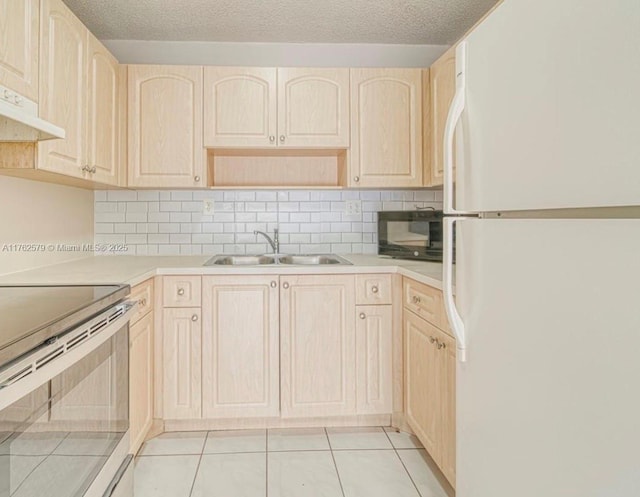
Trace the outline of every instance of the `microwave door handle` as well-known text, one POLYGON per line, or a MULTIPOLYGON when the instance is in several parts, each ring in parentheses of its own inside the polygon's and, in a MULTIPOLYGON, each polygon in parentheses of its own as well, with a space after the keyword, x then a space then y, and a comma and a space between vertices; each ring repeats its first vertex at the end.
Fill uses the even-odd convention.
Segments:
POLYGON ((456 90, 448 113, 443 135, 443 210, 445 214, 465 214, 465 212, 456 210, 453 199, 454 193, 454 173, 453 169, 454 165, 453 157, 454 149, 454 139, 456 127, 461 117, 466 105, 466 79, 465 75, 466 65, 466 55, 467 41, 461 41, 456 48, 455 72, 456 90))
POLYGON ((457 359, 461 362, 466 362, 467 358, 467 340, 465 324, 457 309, 454 297, 453 288, 453 235, 456 222, 462 222, 467 218, 457 218, 447 217, 442 221, 444 222, 443 251, 443 295, 446 313, 452 330, 456 339, 457 353, 457 359))

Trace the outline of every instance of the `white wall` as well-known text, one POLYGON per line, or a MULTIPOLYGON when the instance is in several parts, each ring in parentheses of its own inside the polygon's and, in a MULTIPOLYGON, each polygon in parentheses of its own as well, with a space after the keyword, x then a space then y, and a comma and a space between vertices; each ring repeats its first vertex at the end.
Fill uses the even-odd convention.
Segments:
POLYGON ((4 274, 89 256, 93 254, 86 252, 71 252, 58 250, 57 244, 93 244, 94 196, 92 191, 4 176, 0 176, 0 274, 4 274), (44 244, 45 248, 32 251, 21 248, 12 247, 12 244, 44 244), (50 244, 57 245, 52 251, 50 244))
POLYGON ((428 67, 449 47, 437 45, 346 44, 311 44, 265 43, 179 42, 122 40, 104 40, 103 42, 122 64, 162 64, 285 67, 428 67))

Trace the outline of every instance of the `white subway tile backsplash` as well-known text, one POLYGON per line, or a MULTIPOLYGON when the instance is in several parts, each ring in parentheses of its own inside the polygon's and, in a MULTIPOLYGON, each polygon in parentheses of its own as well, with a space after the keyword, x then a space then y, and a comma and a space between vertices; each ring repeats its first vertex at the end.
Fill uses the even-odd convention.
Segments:
POLYGON ((281 251, 295 253, 318 253, 322 252, 375 254, 377 250, 377 210, 410 210, 429 207, 442 209, 442 192, 432 190, 264 190, 140 191, 118 190, 114 191, 96 191, 94 210, 96 243, 125 243, 130 247, 126 254, 150 255, 213 255, 219 253, 238 253, 257 254, 270 252, 271 248, 262 238, 253 234, 254 229, 272 233, 275 226, 280 229, 281 251), (345 200, 361 200, 362 213, 345 214, 345 200), (214 212, 210 216, 202 213, 204 199, 214 201, 214 212))

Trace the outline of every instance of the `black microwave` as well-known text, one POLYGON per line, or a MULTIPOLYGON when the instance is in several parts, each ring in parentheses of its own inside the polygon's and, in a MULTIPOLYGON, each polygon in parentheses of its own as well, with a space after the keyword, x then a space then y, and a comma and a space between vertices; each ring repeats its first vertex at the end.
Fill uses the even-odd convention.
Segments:
POLYGON ((398 258, 442 262, 443 252, 443 212, 436 210, 418 210, 416 211, 388 211, 378 212, 378 254, 398 258))

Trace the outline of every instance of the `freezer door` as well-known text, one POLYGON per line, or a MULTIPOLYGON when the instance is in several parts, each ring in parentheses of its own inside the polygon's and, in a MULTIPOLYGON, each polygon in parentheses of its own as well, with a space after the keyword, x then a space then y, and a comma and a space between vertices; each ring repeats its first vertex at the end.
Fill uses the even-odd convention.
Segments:
POLYGON ((640 220, 464 220, 458 224, 457 301, 466 326, 468 343, 467 362, 457 364, 457 497, 638 497, 640 487, 640 220))
POLYGON ((465 108, 456 129, 457 209, 471 212, 635 205, 640 204, 640 36, 640 2, 636 0, 506 0, 467 37, 467 63, 458 69, 465 71, 466 97, 465 108))

